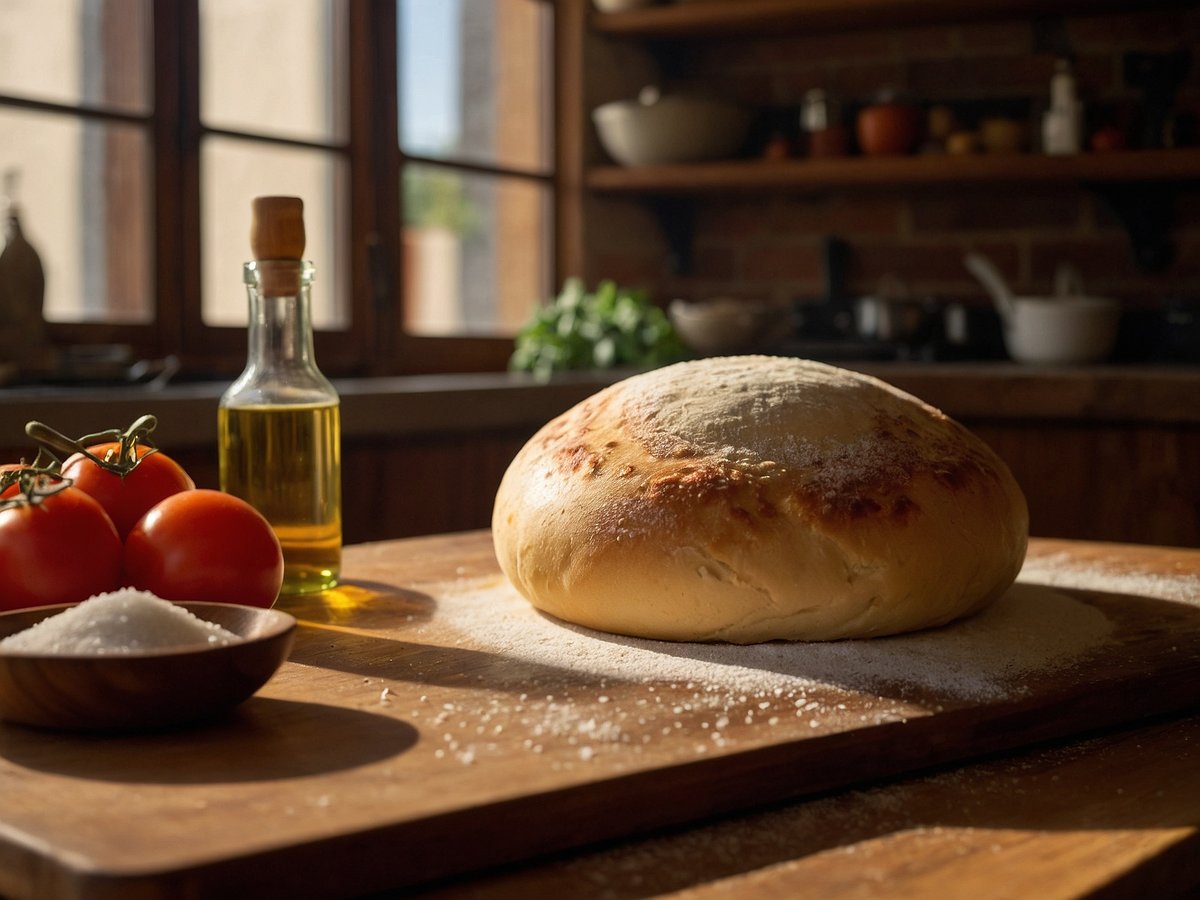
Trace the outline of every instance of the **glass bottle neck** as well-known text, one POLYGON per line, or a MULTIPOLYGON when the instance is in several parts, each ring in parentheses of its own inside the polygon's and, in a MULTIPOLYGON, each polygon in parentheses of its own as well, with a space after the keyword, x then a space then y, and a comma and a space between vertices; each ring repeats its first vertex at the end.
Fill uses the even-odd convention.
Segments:
POLYGON ((311 316, 311 285, 313 278, 313 266, 306 261, 251 261, 244 266, 244 280, 247 287, 249 306, 248 345, 249 365, 269 368, 279 366, 288 367, 315 368, 311 316))
POLYGON ((309 262, 278 260, 259 260, 245 263, 243 279, 247 289, 249 307, 247 364, 244 370, 222 397, 221 405, 226 407, 308 404, 326 405, 338 403, 337 391, 320 371, 316 365, 310 309, 314 268, 309 262))
POLYGON ((3 213, 3 235, 8 240, 15 240, 22 238, 22 230, 20 221, 19 212, 15 206, 12 206, 3 213))

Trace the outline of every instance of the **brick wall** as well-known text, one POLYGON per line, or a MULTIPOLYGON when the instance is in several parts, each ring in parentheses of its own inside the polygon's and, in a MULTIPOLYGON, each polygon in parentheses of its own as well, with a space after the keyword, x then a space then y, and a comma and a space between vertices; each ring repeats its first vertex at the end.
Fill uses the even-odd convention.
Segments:
MULTIPOLYGON (((983 291, 961 265, 967 249, 981 250, 993 259, 1019 291, 1047 292, 1057 263, 1076 263, 1090 291, 1118 296, 1133 307, 1155 307, 1169 298, 1200 297, 1200 195, 1194 182, 1175 189, 1173 238, 1177 258, 1166 271, 1146 274, 1134 265, 1125 231, 1102 197, 1076 185, 951 189, 852 190, 815 196, 780 193, 700 198, 694 215, 694 269, 682 275, 669 272, 663 235, 644 200, 591 196, 585 202, 588 279, 607 277, 648 287, 661 300, 726 294, 777 299, 816 298, 822 293, 821 237, 838 234, 851 245, 850 288, 855 293, 872 292, 885 274, 903 277, 915 295, 983 305, 983 291)), ((1200 109, 1200 8, 1065 19, 1041 25, 1005 22, 672 45, 652 58, 667 79, 718 91, 754 105, 776 122, 791 122, 806 90, 819 86, 839 96, 850 114, 883 85, 899 86, 923 104, 948 103, 968 119, 993 107, 1022 115, 1036 135, 1057 53, 1068 50, 1075 56, 1080 87, 1092 123, 1130 124, 1139 94, 1122 83, 1122 55, 1129 50, 1164 51, 1192 47, 1192 71, 1179 95, 1177 108, 1200 109)), ((589 60, 589 106, 636 86, 620 83, 619 70, 644 75, 647 66, 628 64, 629 47, 597 39, 589 60), (621 66, 609 65, 615 54, 623 55, 621 66)), ((603 162, 605 156, 593 139, 592 158, 603 162)))

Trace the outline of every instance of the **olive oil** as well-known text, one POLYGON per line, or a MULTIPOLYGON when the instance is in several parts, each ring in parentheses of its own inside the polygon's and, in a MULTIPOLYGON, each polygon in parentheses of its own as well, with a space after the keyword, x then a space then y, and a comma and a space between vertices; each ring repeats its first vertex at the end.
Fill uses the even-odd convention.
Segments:
POLYGON ((302 593, 334 587, 339 576, 342 540, 340 490, 340 429, 338 404, 315 405, 262 405, 219 409, 221 488, 246 500, 269 519, 284 549, 285 571, 282 593, 302 593))
POLYGON ((311 315, 311 286, 316 274, 313 264, 302 259, 305 240, 302 200, 288 197, 262 197, 254 199, 251 238, 252 259, 242 267, 249 305, 247 362, 244 371, 222 395, 218 411, 220 479, 222 489, 249 502, 271 523, 282 546, 285 567, 281 593, 292 594, 326 590, 338 582, 341 555, 340 424, 338 393, 316 366, 311 315))

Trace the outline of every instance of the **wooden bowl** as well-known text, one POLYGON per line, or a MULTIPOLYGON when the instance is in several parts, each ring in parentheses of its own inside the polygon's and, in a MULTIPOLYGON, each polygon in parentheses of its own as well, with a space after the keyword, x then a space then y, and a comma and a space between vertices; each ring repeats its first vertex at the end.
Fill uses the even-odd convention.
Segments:
MULTIPOLYGON (((218 603, 188 602, 179 604, 197 616, 220 625, 244 638, 242 642, 216 647, 106 655, 49 655, 0 650, 0 719, 47 728, 82 731, 146 730, 170 727, 214 717, 251 697, 275 672, 290 653, 296 622, 291 615, 277 610, 218 603)), ((0 640, 66 609, 70 605, 44 607, 0 614, 0 640)))

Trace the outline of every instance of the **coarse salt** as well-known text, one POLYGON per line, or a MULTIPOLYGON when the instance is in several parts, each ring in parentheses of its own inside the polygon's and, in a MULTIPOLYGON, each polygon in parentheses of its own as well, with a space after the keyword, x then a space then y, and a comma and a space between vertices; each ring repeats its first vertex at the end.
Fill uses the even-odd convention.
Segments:
POLYGON ((122 589, 114 592, 99 594, 65 611, 49 617, 0 641, 0 650, 51 655, 118 655, 170 649, 184 649, 230 645, 242 641, 241 637, 217 624, 201 619, 182 607, 144 591, 122 589))

